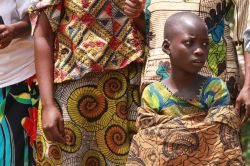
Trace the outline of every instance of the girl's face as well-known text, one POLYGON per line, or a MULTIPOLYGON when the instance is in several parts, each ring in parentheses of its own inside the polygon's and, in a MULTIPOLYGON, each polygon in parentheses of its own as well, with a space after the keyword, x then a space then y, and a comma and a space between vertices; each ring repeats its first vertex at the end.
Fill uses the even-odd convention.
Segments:
POLYGON ((182 70, 186 72, 194 74, 199 72, 204 65, 208 55, 209 47, 209 43, 208 34, 207 30, 205 26, 199 26, 191 25, 189 24, 176 29, 174 33, 175 33, 175 35, 170 42, 165 40, 164 42, 169 42, 168 45, 164 44, 163 43, 163 47, 166 49, 170 56, 172 69, 177 69, 182 70))

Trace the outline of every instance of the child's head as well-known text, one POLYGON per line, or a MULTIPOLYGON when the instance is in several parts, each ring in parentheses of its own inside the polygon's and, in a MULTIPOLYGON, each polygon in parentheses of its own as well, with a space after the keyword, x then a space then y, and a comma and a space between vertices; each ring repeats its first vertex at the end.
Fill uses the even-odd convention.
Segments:
POLYGON ((204 22, 200 18, 200 17, 192 13, 188 12, 180 12, 169 17, 166 21, 164 31, 164 41, 162 47, 163 51, 169 55, 171 63, 172 69, 182 70, 186 72, 194 74, 199 72, 204 65, 208 55, 209 48, 209 44, 208 31, 206 26, 204 22))

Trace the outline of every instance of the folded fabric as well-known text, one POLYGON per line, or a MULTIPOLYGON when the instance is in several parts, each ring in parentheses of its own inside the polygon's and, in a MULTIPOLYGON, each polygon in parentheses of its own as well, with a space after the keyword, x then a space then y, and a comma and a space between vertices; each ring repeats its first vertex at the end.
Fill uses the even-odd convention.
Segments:
POLYGON ((184 165, 188 166, 195 165, 244 165, 240 143, 240 139, 239 134, 241 121, 237 111, 233 107, 227 106, 222 107, 211 108, 208 112, 200 112, 178 117, 162 115, 157 114, 154 110, 139 108, 138 113, 137 126, 139 130, 137 134, 133 138, 127 162, 127 165, 134 165, 138 166, 145 165, 158 165, 156 166, 165 165, 184 165))

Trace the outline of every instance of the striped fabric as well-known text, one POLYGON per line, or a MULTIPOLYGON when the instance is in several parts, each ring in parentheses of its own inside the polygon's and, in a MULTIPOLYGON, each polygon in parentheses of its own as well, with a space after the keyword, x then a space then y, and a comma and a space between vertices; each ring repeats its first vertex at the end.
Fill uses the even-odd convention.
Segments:
POLYGON ((233 37, 234 41, 243 43, 243 34, 246 28, 249 27, 250 27, 250 5, 249 0, 234 0, 235 4, 236 4, 235 11, 235 23, 233 37))

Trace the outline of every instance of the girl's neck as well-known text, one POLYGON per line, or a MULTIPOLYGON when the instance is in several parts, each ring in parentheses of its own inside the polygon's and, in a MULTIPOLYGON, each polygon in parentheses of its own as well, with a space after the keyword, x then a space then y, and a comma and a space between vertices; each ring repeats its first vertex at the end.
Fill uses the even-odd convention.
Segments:
POLYGON ((185 72, 182 72, 178 70, 178 72, 173 70, 171 76, 167 79, 162 82, 169 88, 169 89, 172 93, 179 97, 181 97, 188 100, 192 100, 196 98, 199 93, 199 89, 200 89, 202 84, 204 80, 204 78, 198 74, 194 74, 185 72))
POLYGON ((187 87, 192 86, 196 84, 197 85, 199 78, 199 74, 194 74, 186 72, 177 71, 173 70, 171 75, 169 79, 172 84, 173 84, 180 89, 187 87))

